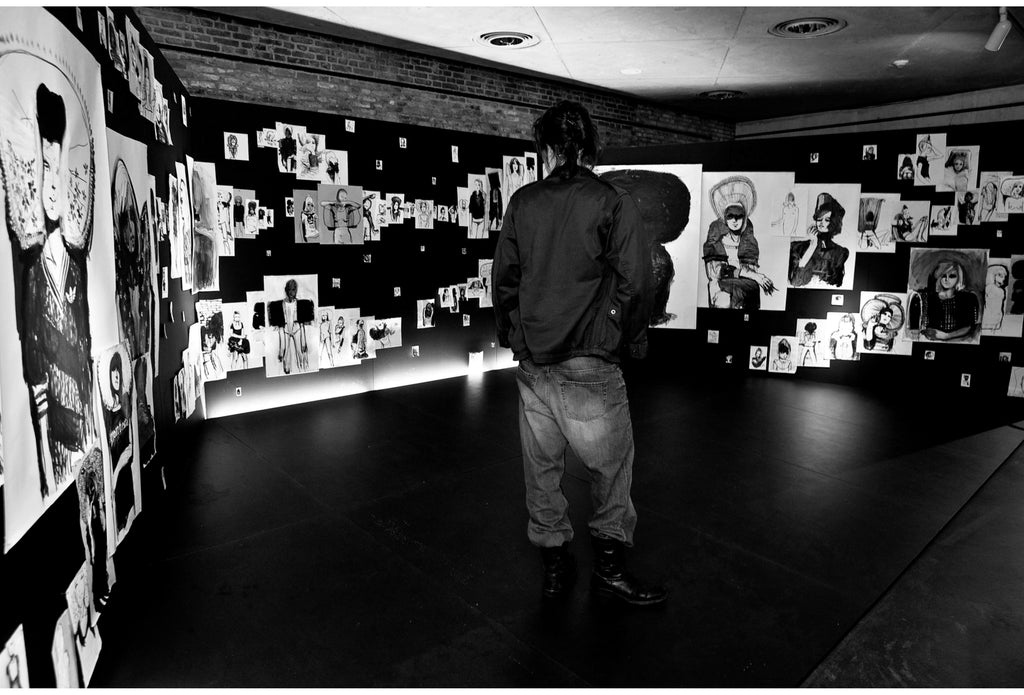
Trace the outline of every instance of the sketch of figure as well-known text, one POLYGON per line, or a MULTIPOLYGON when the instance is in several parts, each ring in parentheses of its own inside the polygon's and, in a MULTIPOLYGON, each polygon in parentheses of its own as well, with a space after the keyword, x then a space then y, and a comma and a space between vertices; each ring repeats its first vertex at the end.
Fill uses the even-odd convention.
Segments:
POLYGON ((367 337, 364 318, 361 318, 356 321, 355 330, 352 336, 352 340, 351 345, 352 355, 354 359, 364 359, 369 357, 367 350, 367 337))
MULTIPOLYGON (((118 158, 115 164, 112 179, 112 207, 114 226, 115 292, 117 299, 120 335, 127 344, 130 358, 134 359, 149 352, 153 343, 153 319, 155 296, 152 280, 152 252, 150 239, 140 218, 132 178, 124 161, 118 158)), ((114 134, 108 134, 108 142, 115 143, 119 138, 114 134)))
POLYGON ((243 320, 239 311, 233 311, 231 322, 228 327, 228 350, 230 357, 229 369, 247 369, 249 355, 251 351, 251 346, 243 320))
POLYGON ((327 184, 336 185, 342 185, 347 184, 347 157, 345 161, 346 165, 344 172, 341 165, 341 159, 340 155, 346 155, 335 150, 326 150, 323 158, 324 162, 322 182, 327 184))
POLYGON ((898 159, 899 163, 898 167, 897 178, 900 181, 914 181, 915 177, 915 170, 912 155, 899 155, 898 159))
POLYGON ((206 321, 201 324, 201 360, 203 381, 214 381, 225 377, 225 365, 219 352, 223 343, 224 328, 223 323, 223 314, 219 311, 210 315, 206 321))
POLYGON ((930 235, 954 235, 956 228, 952 205, 933 206, 931 210, 930 235))
POLYGON ((362 201, 363 241, 380 241, 380 230, 376 220, 375 210, 379 194, 378 192, 370 191, 364 191, 362 201))
POLYGON ((361 188, 346 187, 342 186, 332 191, 333 186, 321 185, 318 189, 319 205, 321 209, 320 220, 325 232, 320 237, 321 243, 344 244, 362 244, 364 239, 363 228, 363 208, 361 188))
POLYGON ((769 370, 770 372, 779 373, 795 373, 797 369, 797 365, 791 354, 792 350, 792 345, 789 337, 780 337, 773 336, 772 339, 771 351, 774 355, 771 360, 769 370))
POLYGON ((468 204, 470 219, 468 238, 473 239, 487 238, 487 195, 485 186, 486 178, 478 175, 470 175, 470 186, 471 190, 468 204))
POLYGON ((802 330, 799 335, 799 345, 800 351, 798 359, 798 366, 803 367, 814 367, 821 366, 820 361, 823 355, 819 355, 819 347, 822 342, 817 335, 818 324, 813 321, 808 321, 804 325, 802 330))
POLYGON ((723 179, 710 190, 709 199, 716 218, 711 222, 703 248, 703 256, 708 285, 709 305, 714 308, 753 310, 760 308, 761 291, 770 296, 775 290, 774 281, 759 271, 760 251, 749 216, 757 205, 757 195, 751 180, 741 175, 723 179))
POLYGON ((220 246, 218 256, 234 256, 233 211, 233 189, 229 186, 217 185, 217 234, 220 246))
POLYGON ((994 221, 996 212, 998 195, 999 191, 998 186, 994 181, 988 181, 982 185, 979 195, 980 199, 978 205, 978 221, 983 222, 994 221))
POLYGON ((296 171, 298 151, 298 146, 296 138, 293 132, 294 126, 282 124, 278 124, 277 130, 278 158, 278 168, 281 173, 293 173, 296 171))
POLYGON ((1024 212, 1024 177, 1008 177, 1001 182, 1000 189, 1001 197, 1000 199, 1002 211, 1007 214, 1024 212))
POLYGON ((918 136, 917 143, 916 174, 915 185, 934 185, 931 168, 936 163, 942 161, 945 157, 945 135, 939 135, 927 134, 918 136))
POLYGON ((103 353, 97 367, 103 406, 103 417, 110 459, 112 499, 113 509, 112 516, 115 522, 116 538, 118 542, 124 537, 137 512, 135 502, 137 485, 138 465, 135 459, 136 431, 132 402, 134 397, 132 372, 125 369, 126 348, 123 343, 103 353))
POLYGON ((844 314, 839 317, 838 328, 830 334, 829 345, 831 358, 839 360, 858 360, 858 350, 857 345, 858 337, 854 318, 852 314, 844 314))
POLYGON ((401 328, 401 318, 390 319, 376 320, 374 324, 368 330, 369 337, 374 341, 374 350, 398 347, 402 347, 401 328))
POLYGON ((333 328, 333 343, 335 351, 340 358, 346 345, 347 327, 345 319, 343 315, 339 312, 333 328))
POLYGON ((1002 327, 1004 316, 1004 310, 1006 299, 1006 289, 1009 278, 1009 270, 1005 265, 999 264, 989 265, 986 277, 984 310, 982 321, 982 330, 997 331, 1002 327))
POLYGON ((18 626, 0 651, 0 687, 26 689, 30 687, 29 678, 25 665, 27 657, 23 625, 18 626))
MULTIPOLYGON (((319 217, 312 194, 307 193, 303 198, 302 208, 295 219, 298 233, 297 236, 297 242, 318 243, 320 239, 318 224, 319 217)), ((296 194, 296 198, 300 197, 296 194)))
POLYGON ((87 278, 92 231, 95 177, 92 134, 81 98, 63 73, 28 54, 8 53, 0 57, 0 75, 4 75, 3 94, 0 100, 0 165, 2 169, 7 228, 13 244, 15 266, 17 327, 21 342, 23 368, 36 447, 40 494, 44 503, 72 480, 77 466, 95 441, 90 319, 87 278), (33 81, 26 75, 41 75, 33 81))
POLYGON ((433 298, 432 299, 417 300, 417 329, 433 328, 436 324, 436 311, 433 298))
POLYGON ((980 332, 983 286, 987 265, 987 251, 975 249, 947 249, 915 248, 911 251, 911 267, 909 277, 910 293, 908 327, 914 340, 972 342, 977 343, 980 332))
POLYGON ((329 365, 325 365, 321 359, 320 369, 335 366, 334 357, 335 353, 334 336, 331 315, 329 309, 321 308, 320 311, 319 336, 319 349, 320 355, 326 355, 329 365))
POLYGON ((505 202, 503 198, 501 184, 501 173, 499 169, 486 168, 485 171, 487 175, 489 187, 489 202, 488 215, 490 222, 489 230, 494 231, 500 231, 504 212, 505 202))
MULTIPOLYGON (((276 359, 281 373, 285 375, 317 370, 317 365, 311 359, 311 338, 308 334, 312 329, 316 305, 314 297, 298 297, 299 286, 296 278, 289 278, 284 284, 284 298, 268 302, 268 324, 275 329, 277 343, 276 359)), ((268 376, 276 375, 277 369, 271 374, 268 361, 268 376)), ((315 356, 317 348, 315 342, 312 349, 315 356)), ((272 291, 268 287, 267 294, 272 291)))
POLYGON ((503 176, 504 201, 509 201, 514 193, 525 183, 522 158, 518 157, 504 157, 503 176))
POLYGON ((977 197, 974 191, 968 190, 957 196, 957 215, 959 224, 968 225, 973 225, 977 223, 977 197))
POLYGON ((850 253, 848 249, 834 242, 832 238, 841 233, 845 211, 842 205, 828 193, 819 193, 813 216, 814 223, 807 231, 816 238, 792 242, 790 254, 789 280, 793 287, 803 287, 816 280, 827 285, 838 287, 843 285, 846 270, 845 265, 850 253))
POLYGON ((404 203, 404 195, 396 194, 387 194, 388 202, 388 206, 387 219, 388 225, 397 224, 402 224, 404 221, 404 216, 402 211, 404 203))
POLYGON ((212 163, 197 162, 192 165, 192 216, 194 232, 193 256, 185 261, 193 264, 193 285, 195 291, 219 291, 219 253, 221 244, 218 233, 217 187, 215 177, 215 169, 212 163))
POLYGON ((861 309, 861 347, 864 352, 889 353, 893 351, 894 345, 905 322, 905 313, 901 298, 891 294, 878 294, 864 303, 861 309))
POLYGON ((108 543, 107 512, 104 469, 102 457, 98 449, 94 449, 86 459, 79 471, 76 482, 79 501, 80 523, 85 551, 85 559, 92 575, 93 602, 100 610, 106 605, 113 579, 108 572, 108 543))
POLYGON ((949 148, 944 168, 943 189, 951 190, 960 192, 965 191, 971 186, 972 182, 971 154, 970 150, 962 148, 949 148))
POLYGON ((927 241, 928 237, 929 222, 927 210, 920 211, 916 216, 910 206, 912 204, 922 206, 929 205, 925 200, 918 203, 904 203, 892 222, 892 231, 896 241, 919 242, 927 241))
POLYGON ((749 368, 756 370, 767 370, 767 363, 768 359, 766 353, 768 348, 764 346, 750 346, 750 357, 749 368))
POLYGON ((150 367, 150 356, 147 352, 134 359, 132 368, 134 373, 134 389, 136 396, 137 437, 139 450, 139 459, 140 465, 145 466, 151 462, 156 453, 156 426, 151 405, 153 390, 153 382, 150 367))
POLYGON ((323 178, 322 170, 323 158, 325 153, 324 136, 319 134, 305 133, 299 137, 298 168, 296 175, 297 179, 319 181, 323 178))
POLYGON ((239 144, 238 139, 238 135, 234 133, 225 133, 225 154, 224 152, 225 159, 233 160, 238 158, 238 150, 239 144))
POLYGON ((415 229, 434 229, 434 208, 433 201, 430 200, 416 199, 416 208, 417 212, 415 220, 415 229))
POLYGON ((102 644, 97 625, 98 615, 92 601, 92 592, 89 586, 89 577, 87 564, 82 564, 65 593, 67 601, 70 620, 73 627, 74 641, 81 667, 83 685, 88 686, 97 663, 102 644))
POLYGON ((796 236, 798 232, 798 227, 800 210, 795 198, 794 194, 791 190, 786 195, 780 216, 771 222, 772 228, 779 228, 779 233, 785 236, 796 236))

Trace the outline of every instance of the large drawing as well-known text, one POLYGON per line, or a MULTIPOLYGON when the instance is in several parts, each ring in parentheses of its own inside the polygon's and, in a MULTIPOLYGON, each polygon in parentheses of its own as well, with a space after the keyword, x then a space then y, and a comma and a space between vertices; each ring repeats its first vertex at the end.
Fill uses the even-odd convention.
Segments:
POLYGON ((814 289, 853 289, 856 253, 859 246, 859 233, 856 215, 860 205, 860 184, 816 184, 809 187, 808 212, 808 226, 804 239, 790 241, 788 280, 791 287, 814 289))
POLYGON ((100 353, 97 358, 97 384, 101 402, 108 464, 104 477, 109 481, 111 506, 108 516, 113 519, 113 526, 108 528, 111 549, 124 538, 141 507, 141 467, 139 459, 133 373, 126 345, 122 342, 100 353))
POLYGON ((318 288, 316 275, 291 275, 287 276, 265 276, 264 281, 268 329, 265 333, 266 373, 268 377, 285 376, 317 371, 319 367, 319 345, 315 326, 318 288))
POLYGON ((943 342, 978 343, 980 338, 985 294, 985 281, 988 270, 988 250, 979 249, 911 248, 908 278, 909 307, 908 329, 913 339, 925 342, 943 342))
POLYGON ((191 165, 192 205, 194 231, 193 256, 185 261, 193 264, 194 291, 219 291, 219 256, 223 242, 220 227, 220 214, 218 210, 218 190, 214 163, 196 162, 191 165))
POLYGON ((2 227, 11 244, 0 244, 0 324, 17 328, 0 334, 0 381, 3 391, 3 438, 5 449, 5 549, 9 549, 58 495, 74 481, 81 460, 99 443, 93 399, 92 346, 117 342, 118 330, 114 297, 113 241, 102 92, 98 64, 64 27, 44 11, 29 8, 4 10, 4 30, 0 37, 0 171, 3 183, 2 227))

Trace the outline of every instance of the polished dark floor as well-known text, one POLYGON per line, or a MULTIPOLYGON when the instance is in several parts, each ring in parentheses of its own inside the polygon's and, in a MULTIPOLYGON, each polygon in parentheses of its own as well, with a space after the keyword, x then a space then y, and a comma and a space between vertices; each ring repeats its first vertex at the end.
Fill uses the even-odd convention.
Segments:
MULTIPOLYGON (((592 604, 584 577, 566 603, 546 606, 539 595, 540 559, 526 539, 514 376, 507 370, 205 422, 192 439, 161 444, 168 490, 147 503, 133 533, 117 553, 119 585, 100 625, 104 647, 93 686, 192 687, 412 686, 585 687, 1024 685, 1024 504, 1024 431, 1019 403, 971 403, 958 393, 958 408, 910 408, 890 390, 879 392, 762 374, 736 378, 666 376, 656 370, 627 373, 637 444, 633 497, 641 518, 630 562, 638 574, 664 581, 672 594, 663 608, 631 611, 592 604)), ((591 563, 585 525, 590 505, 584 470, 572 459, 565 485, 578 535, 576 551, 585 572, 591 563)))

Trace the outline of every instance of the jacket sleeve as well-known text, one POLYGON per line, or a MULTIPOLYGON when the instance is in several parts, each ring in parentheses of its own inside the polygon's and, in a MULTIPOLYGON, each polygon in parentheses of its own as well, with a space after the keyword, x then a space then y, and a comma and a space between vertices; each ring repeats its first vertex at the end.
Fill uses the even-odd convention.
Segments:
POLYGON ((519 302, 519 289, 521 273, 518 244, 515 227, 515 206, 513 201, 506 211, 496 245, 492 267, 491 283, 498 341, 499 345, 506 348, 510 347, 509 335, 513 322, 513 317, 518 314, 519 302))
POLYGON ((618 276, 616 291, 616 300, 621 312, 620 323, 622 327, 623 341, 628 347, 629 355, 637 359, 645 358, 647 351, 647 330, 653 308, 653 282, 650 245, 638 207, 629 194, 621 194, 618 199, 612 213, 612 222, 608 240, 607 259, 618 276))

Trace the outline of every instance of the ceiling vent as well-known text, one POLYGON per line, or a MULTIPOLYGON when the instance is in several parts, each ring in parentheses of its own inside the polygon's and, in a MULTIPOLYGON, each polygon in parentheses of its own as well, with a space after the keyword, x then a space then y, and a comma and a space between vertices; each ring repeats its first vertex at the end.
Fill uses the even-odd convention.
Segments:
POLYGON ((518 49, 530 47, 538 44, 540 40, 536 37, 527 33, 512 31, 498 31, 481 34, 473 40, 477 43, 485 46, 506 49, 518 49))
POLYGON ((745 92, 734 90, 713 90, 700 93, 699 97, 712 100, 722 101, 740 98, 746 96, 745 92))
POLYGON ((781 22, 770 28, 768 32, 775 36, 792 39, 800 39, 815 38, 835 33, 847 27, 847 21, 831 18, 817 17, 797 19, 781 22))

